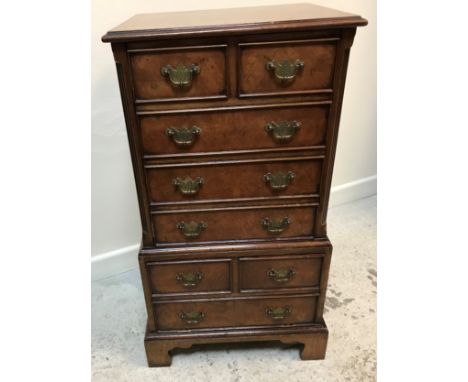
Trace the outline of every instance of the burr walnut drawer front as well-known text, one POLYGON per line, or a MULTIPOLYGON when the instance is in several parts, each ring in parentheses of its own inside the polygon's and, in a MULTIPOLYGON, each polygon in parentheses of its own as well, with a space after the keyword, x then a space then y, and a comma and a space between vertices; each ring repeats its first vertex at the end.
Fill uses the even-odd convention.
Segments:
POLYGON ((147 266, 151 288, 153 294, 190 294, 200 292, 231 292, 231 260, 227 259, 215 259, 217 260, 171 261, 150 262, 147 266))
POLYGON ((284 288, 295 288, 299 287, 306 288, 319 288, 323 257, 320 256, 302 255, 296 256, 253 257, 239 258, 239 286, 241 291, 246 292, 284 288))
POLYGON ((226 81, 226 46, 214 46, 212 47, 200 47, 157 49, 130 51, 130 57, 134 91, 137 102, 178 100, 204 98, 225 98, 227 90, 226 81))
POLYGON ((294 296, 279 298, 275 297, 232 299, 210 301, 204 300, 198 300, 179 302, 159 302, 154 304, 157 326, 158 330, 173 330, 203 328, 261 326, 288 324, 296 324, 313 323, 315 319, 317 296, 308 295, 294 296))
POLYGON ((293 147, 306 147, 324 145, 327 127, 328 105, 321 106, 277 107, 250 109, 241 109, 225 111, 209 110, 184 113, 167 113, 161 112, 157 115, 146 115, 140 116, 140 125, 144 155, 160 155, 181 154, 189 152, 209 152, 293 147))
POLYGON ((222 209, 188 210, 184 212, 170 211, 154 213, 153 218, 157 242, 162 243, 199 242, 212 241, 258 239, 273 239, 278 238, 312 236, 315 216, 315 206, 308 205, 304 206, 291 205, 293 206, 243 207, 227 207, 222 209))
POLYGON ((332 92, 334 65, 337 39, 328 39, 326 40, 309 40, 267 43, 254 43, 240 44, 240 66, 238 82, 240 96, 253 96, 283 94, 301 94, 317 92, 332 92))
POLYGON ((192 201, 197 200, 243 198, 315 194, 319 193, 319 188, 322 160, 315 157, 289 158, 252 161, 240 164, 235 161, 211 162, 189 165, 175 165, 161 166, 148 169, 148 178, 151 201, 158 202, 192 201))

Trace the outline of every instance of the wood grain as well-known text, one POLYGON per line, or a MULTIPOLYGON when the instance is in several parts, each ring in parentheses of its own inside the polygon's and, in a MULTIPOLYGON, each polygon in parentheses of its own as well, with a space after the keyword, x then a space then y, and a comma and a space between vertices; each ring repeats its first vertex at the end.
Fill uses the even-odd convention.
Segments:
POLYGON ((159 318, 157 326, 159 330, 173 330, 206 328, 260 326, 267 325, 312 323, 315 317, 316 301, 318 297, 305 295, 297 296, 292 295, 286 298, 272 297, 239 299, 209 300, 211 301, 193 299, 182 302, 174 302, 166 303, 160 302, 155 304, 155 314, 159 318), (206 315, 199 323, 189 324, 180 317, 181 312, 202 312, 206 315), (267 308, 288 308, 292 311, 288 316, 283 319, 274 319, 266 313, 267 308))
POLYGON ((145 346, 149 366, 170 365, 173 350, 199 344, 274 340, 301 346, 300 359, 324 359, 328 333, 323 317, 332 250, 327 234, 326 219, 348 60, 356 29, 368 22, 359 16, 308 4, 289 5, 162 14, 138 15, 106 34, 102 41, 111 42, 116 64, 134 172, 143 232, 139 261, 148 318, 145 346), (175 87, 161 72, 163 65, 200 65, 200 71, 186 88, 175 87), (298 60, 305 63, 292 82, 281 82, 265 67, 266 61, 298 60), (290 141, 278 143, 265 130, 265 124, 285 120, 298 121, 302 125, 290 141), (180 149, 165 133, 169 127, 190 127, 195 125, 201 127, 201 133, 190 148, 180 149), (293 171, 295 176, 284 190, 274 192, 263 178, 264 174, 293 171), (203 177, 202 187, 191 196, 184 195, 173 184, 174 178, 203 177), (184 235, 178 222, 205 222, 199 236, 190 238, 184 235), (289 225, 277 234, 266 231, 261 219, 280 220, 289 217, 289 225), (201 320, 187 320, 187 314, 196 316, 202 311, 201 320), (280 317, 271 317, 276 307, 280 317))
POLYGON ((296 41, 269 43, 240 44, 240 62, 238 78, 240 96, 252 94, 259 96, 264 96, 270 93, 276 94, 281 93, 292 93, 316 91, 316 92, 333 91, 332 85, 334 62, 336 51, 336 42, 333 38, 333 42, 296 41), (295 62, 298 58, 304 62, 304 68, 299 70, 295 79, 290 83, 285 84, 278 81, 271 71, 266 70, 266 62, 273 60, 280 61, 287 60, 295 62))
POLYGON ((242 240, 249 239, 269 239, 293 237, 310 237, 313 233, 313 225, 315 212, 315 208, 307 208, 294 206, 254 209, 249 208, 233 210, 224 208, 220 210, 188 211, 184 213, 161 213, 153 216, 154 224, 158 243, 192 243, 208 241, 242 240), (277 235, 270 234, 262 227, 261 220, 266 217, 273 219, 282 219, 286 217, 290 219, 290 224, 283 232, 277 235), (205 222, 208 227, 201 232, 200 237, 186 238, 177 227, 178 222, 205 222))
POLYGON ((182 260, 174 261, 152 262, 147 263, 147 266, 153 295, 168 294, 186 294, 190 295, 199 292, 214 292, 231 291, 231 279, 230 275, 231 259, 218 259, 214 260, 206 259, 198 259, 190 261, 182 260), (192 286, 186 286, 176 278, 178 275, 197 274, 201 274, 201 278, 197 284, 192 286))
POLYGON ((214 109, 187 112, 140 116, 139 120, 144 151, 145 155, 159 155, 215 152, 224 151, 274 148, 301 147, 324 145, 328 116, 328 105, 324 106, 297 106, 250 109, 239 109, 232 111, 226 111, 214 109), (266 125, 271 122, 285 121, 298 121, 301 125, 290 141, 282 143, 275 141, 265 129, 266 125), (169 127, 188 128, 196 125, 202 129, 200 136, 196 138, 192 146, 185 148, 180 148, 164 133, 169 127))
POLYGON ((267 291, 273 289, 286 289, 301 287, 319 287, 322 268, 322 258, 314 256, 294 256, 293 255, 280 257, 276 256, 266 257, 239 258, 240 269, 239 273, 240 281, 240 290, 244 292, 261 291, 259 290, 267 291), (280 270, 282 269, 290 270, 295 273, 289 280, 280 282, 276 281, 267 274, 272 270, 280 270))
POLYGON ((201 49, 196 47, 163 50, 135 53, 130 56, 136 101, 141 100, 154 100, 175 99, 193 97, 225 97, 227 92, 226 77, 226 68, 225 47, 203 48, 201 49), (161 70, 164 66, 169 65, 175 67, 180 64, 188 66, 192 64, 197 64, 200 68, 200 73, 193 77, 191 85, 183 88, 174 86, 169 79, 161 74, 161 70))
POLYGON ((180 332, 176 335, 168 333, 168 334, 146 332, 145 339, 145 348, 148 361, 148 366, 152 367, 157 366, 170 366, 172 361, 172 356, 176 349, 185 349, 202 344, 225 343, 229 342, 242 344, 243 343, 255 341, 272 341, 279 342, 290 345, 290 344, 299 345, 300 349, 300 356, 302 360, 324 359, 326 352, 328 336, 328 330, 324 322, 319 325, 313 324, 305 326, 299 326, 289 325, 285 327, 256 328, 223 330, 220 332, 190 332, 186 333, 180 332))
POLYGON ((163 38, 183 38, 189 36, 194 36, 261 33, 265 31, 278 31, 288 29, 298 31, 307 29, 366 26, 368 21, 356 15, 328 8, 306 3, 300 4, 276 5, 254 7, 181 12, 142 14, 135 16, 108 32, 101 40, 105 42, 144 40, 163 38))
POLYGON ((148 183, 151 202, 235 198, 314 194, 318 192, 319 186, 322 162, 321 160, 301 160, 293 161, 285 160, 280 162, 243 164, 236 165, 229 162, 222 162, 214 166, 198 166, 167 168, 152 168, 147 170, 148 183), (203 178, 203 183, 196 194, 187 196, 181 193, 179 189, 172 184, 173 179, 188 177, 194 179, 198 177, 203 178), (263 179, 264 175, 270 173, 275 174, 279 172, 288 173, 290 170, 296 175, 284 190, 277 191, 272 189, 269 183, 263 179))

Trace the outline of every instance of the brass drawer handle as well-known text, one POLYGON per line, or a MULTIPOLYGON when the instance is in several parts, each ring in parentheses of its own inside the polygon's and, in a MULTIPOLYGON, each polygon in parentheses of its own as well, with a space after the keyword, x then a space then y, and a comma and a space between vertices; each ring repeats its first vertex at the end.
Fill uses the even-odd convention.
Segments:
POLYGON ((185 312, 182 311, 179 316, 182 320, 188 324, 197 324, 201 322, 206 316, 207 315, 203 312, 199 311, 185 312))
POLYGON ((182 222, 177 223, 176 227, 183 233, 185 237, 190 238, 195 238, 197 237, 201 234, 202 230, 206 229, 208 225, 204 222, 203 221, 199 222, 192 221, 188 223, 186 223, 182 221, 182 222))
POLYGON ((302 60, 298 59, 294 61, 290 61, 286 59, 282 61, 271 60, 266 63, 266 70, 270 71, 274 70, 274 74, 277 80, 283 83, 287 83, 292 82, 295 78, 298 72, 304 67, 304 63, 302 60))
POLYGON ((202 272, 196 272, 194 273, 191 272, 187 273, 178 273, 176 276, 176 281, 186 287, 192 287, 197 286, 200 282, 202 280, 203 276, 202 272))
POLYGON ((275 141, 280 142, 278 143, 283 143, 291 141, 296 132, 300 127, 302 123, 295 121, 288 121, 284 121, 274 122, 272 121, 266 124, 265 131, 269 133, 275 141))
POLYGON ((267 272, 268 277, 274 281, 280 283, 284 283, 289 281, 296 273, 292 268, 286 269, 287 268, 284 268, 280 269, 272 269, 267 272))
POLYGON ((183 148, 187 147, 192 146, 195 141, 196 137, 202 133, 202 129, 197 126, 193 126, 189 128, 185 127, 180 128, 172 127, 167 128, 165 132, 167 136, 171 137, 174 143, 179 147, 183 148))
POLYGON ((290 223, 290 219, 287 217, 278 220, 272 219, 271 220, 267 217, 266 217, 261 220, 261 223, 262 227, 270 233, 276 235, 281 233, 288 227, 290 223))
POLYGON ((288 173, 280 172, 274 173, 268 173, 263 176, 263 178, 264 182, 268 183, 270 187, 273 191, 279 191, 283 190, 287 188, 291 180, 295 179, 295 173, 291 171, 286 172, 288 173))
POLYGON ((289 316, 291 314, 292 310, 291 308, 286 306, 287 307, 267 307, 266 309, 266 313, 271 319, 276 320, 282 320, 289 316))
POLYGON ((172 85, 176 87, 187 87, 191 85, 194 76, 200 73, 200 68, 197 64, 193 64, 186 66, 183 64, 178 64, 175 68, 170 65, 167 65, 161 68, 161 75, 164 77, 168 77, 172 85))
POLYGON ((176 177, 172 182, 172 184, 178 188, 182 195, 187 196, 194 195, 198 193, 201 185, 204 183, 204 179, 201 177, 197 177, 193 179, 189 177, 182 178, 176 177))

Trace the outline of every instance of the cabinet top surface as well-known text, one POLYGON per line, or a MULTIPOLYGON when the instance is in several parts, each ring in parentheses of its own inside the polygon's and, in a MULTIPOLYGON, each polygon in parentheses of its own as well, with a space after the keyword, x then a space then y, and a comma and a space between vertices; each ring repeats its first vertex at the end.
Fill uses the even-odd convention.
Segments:
POLYGON ((120 25, 112 29, 101 39, 105 42, 118 42, 175 36, 187 37, 191 35, 213 35, 227 33, 237 33, 257 31, 278 31, 290 29, 336 27, 348 27, 363 26, 367 24, 366 20, 357 15, 307 3, 295 4, 263 6, 225 9, 219 9, 179 12, 142 14, 135 15, 120 25))

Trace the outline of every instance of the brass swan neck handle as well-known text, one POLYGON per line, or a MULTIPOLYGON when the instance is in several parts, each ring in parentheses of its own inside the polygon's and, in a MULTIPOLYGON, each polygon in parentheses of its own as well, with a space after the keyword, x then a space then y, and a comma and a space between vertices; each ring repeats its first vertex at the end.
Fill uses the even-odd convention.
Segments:
POLYGON ((183 64, 179 63, 176 67, 172 67, 171 65, 167 65, 161 68, 161 75, 164 77, 168 77, 172 85, 179 88, 189 87, 192 83, 193 77, 199 74, 201 70, 198 64, 192 64, 187 66, 183 64))
POLYGON ((291 171, 286 172, 268 173, 263 176, 264 182, 268 183, 270 187, 273 191, 280 191, 286 189, 291 181, 295 178, 295 173, 291 171))
POLYGON ((180 222, 176 224, 176 226, 183 234, 186 238, 195 238, 199 237, 202 231, 208 227, 208 224, 202 221, 198 222, 192 221, 187 223, 183 221, 180 222))
POLYGON ((289 121, 286 120, 277 122, 271 121, 265 125, 265 131, 270 134, 275 141, 279 143, 285 143, 291 141, 297 131, 300 127, 301 123, 297 121, 289 121))
POLYGON ((166 135, 171 138, 175 145, 181 148, 185 148, 189 147, 193 145, 197 136, 198 136, 202 133, 202 129, 197 126, 193 126, 188 128, 186 127, 176 128, 178 127, 170 127, 165 130, 166 135))
POLYGON ((272 269, 267 272, 267 276, 272 280, 279 283, 284 283, 289 281, 296 273, 294 269, 290 268, 282 268, 280 269, 272 269))
POLYGON ((304 61, 297 58, 294 62, 287 59, 281 61, 277 61, 273 59, 267 62, 265 66, 266 70, 274 73, 275 78, 283 84, 287 84, 293 81, 300 70, 302 70, 304 66, 304 61))
POLYGON ((188 324, 199 324, 206 316, 205 312, 198 311, 184 312, 182 311, 179 316, 181 320, 187 323, 188 324))
POLYGON ((203 276, 202 272, 190 272, 186 273, 178 273, 176 276, 176 281, 186 287, 193 287, 198 285, 201 281, 203 277, 203 276))
POLYGON ((267 232, 272 234, 277 235, 281 234, 290 224, 290 220, 287 216, 282 219, 271 219, 267 217, 266 217, 261 220, 261 222, 262 228, 266 230, 267 232))
POLYGON ((192 177, 188 177, 182 178, 178 177, 174 179, 173 178, 172 184, 179 189, 180 193, 185 196, 190 196, 194 195, 198 193, 200 189, 200 186, 203 185, 204 181, 205 180, 201 177, 197 177, 194 179, 190 178, 192 177))
POLYGON ((286 306, 287 307, 267 307, 265 312, 267 316, 274 320, 282 320, 286 318, 291 314, 292 310, 290 307, 286 306))

